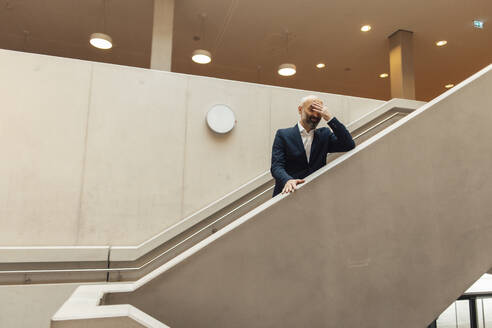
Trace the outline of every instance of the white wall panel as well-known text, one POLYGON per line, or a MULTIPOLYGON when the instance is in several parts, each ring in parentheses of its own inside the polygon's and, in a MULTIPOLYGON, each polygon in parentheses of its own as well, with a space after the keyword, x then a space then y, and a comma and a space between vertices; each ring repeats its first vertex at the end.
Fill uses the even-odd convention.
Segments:
POLYGON ((10 51, 0 50, 0 147, 2 156, 0 162, 0 242, 1 246, 32 245, 72 245, 76 239, 79 210, 80 190, 91 68, 90 63, 82 61, 10 51))
POLYGON ((164 72, 120 67, 112 65, 94 64, 94 72, 88 130, 88 140, 79 239, 78 244, 108 244, 131 245, 138 243, 155 234, 180 218, 181 209, 182 176, 185 124, 185 97, 187 81, 187 76, 170 74, 164 72))
POLYGON ((252 84, 200 77, 190 77, 188 100, 184 196, 183 216, 188 215, 245 183, 267 170, 269 165, 269 97, 267 88, 252 84), (209 129, 205 122, 206 113, 214 104, 226 104, 234 111, 238 125, 229 133, 224 135, 217 135, 209 129))

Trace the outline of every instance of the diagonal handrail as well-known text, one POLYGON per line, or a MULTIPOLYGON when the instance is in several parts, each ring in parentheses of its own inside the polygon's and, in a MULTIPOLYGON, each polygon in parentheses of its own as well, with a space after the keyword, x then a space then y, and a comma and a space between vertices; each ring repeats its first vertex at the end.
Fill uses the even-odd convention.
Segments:
MULTIPOLYGON (((91 272, 89 273, 104 272, 108 273, 115 272, 129 272, 141 270, 147 267, 169 253, 209 228, 243 207, 252 202, 266 193, 271 192, 274 187, 273 185, 226 213, 192 234, 154 257, 143 264, 135 267, 109 268, 96 268, 74 269, 47 269, 25 270, 6 270, 0 271, 0 274, 31 274, 54 273, 84 273, 91 272)), ((396 112, 361 132, 352 138, 355 140, 365 135, 386 122, 399 115, 406 115, 406 112, 396 111, 396 112)))

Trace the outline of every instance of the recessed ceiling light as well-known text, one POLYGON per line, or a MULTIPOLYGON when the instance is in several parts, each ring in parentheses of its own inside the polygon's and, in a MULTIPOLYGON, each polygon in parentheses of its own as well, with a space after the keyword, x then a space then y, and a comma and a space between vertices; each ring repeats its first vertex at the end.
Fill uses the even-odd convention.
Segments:
POLYGON ((296 74, 296 66, 293 64, 286 63, 279 66, 278 70, 278 74, 284 76, 291 76, 295 74, 296 74))
POLYGON ((378 76, 381 78, 386 78, 390 75, 387 73, 383 73, 378 76))
POLYGON ((101 49, 108 49, 112 48, 112 39, 109 35, 102 33, 92 33, 90 37, 90 44, 95 47, 101 49))
POLYGON ((318 68, 324 68, 325 66, 325 64, 323 63, 319 63, 315 66, 318 68))
POLYGON ((454 84, 448 84, 444 86, 446 87, 445 88, 449 89, 450 88, 454 87, 454 84))
POLYGON ((474 20, 473 24, 475 28, 482 29, 483 29, 484 23, 483 21, 479 20, 474 20))
POLYGON ((206 64, 211 62, 211 54, 209 51, 201 49, 197 49, 199 50, 195 50, 192 55, 192 60, 197 63, 200 64, 206 64))
POLYGON ((369 25, 365 25, 361 27, 361 31, 366 32, 371 30, 371 26, 369 25))
POLYGON ((447 44, 447 41, 445 40, 441 40, 436 42, 436 46, 440 46, 439 47, 443 46, 447 44))

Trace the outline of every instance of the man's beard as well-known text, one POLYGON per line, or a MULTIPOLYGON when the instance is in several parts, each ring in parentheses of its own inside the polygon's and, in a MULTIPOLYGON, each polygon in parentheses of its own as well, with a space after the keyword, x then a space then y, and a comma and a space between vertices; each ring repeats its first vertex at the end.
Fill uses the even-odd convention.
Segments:
POLYGON ((310 127, 311 129, 315 129, 319 123, 321 119, 322 118, 317 118, 313 116, 307 116, 304 121, 304 123, 310 127))

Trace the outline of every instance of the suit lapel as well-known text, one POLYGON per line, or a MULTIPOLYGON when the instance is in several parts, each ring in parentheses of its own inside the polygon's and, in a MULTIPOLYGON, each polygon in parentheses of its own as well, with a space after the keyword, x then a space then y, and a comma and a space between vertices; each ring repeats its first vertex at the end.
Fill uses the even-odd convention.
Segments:
POLYGON ((299 129, 298 125, 296 124, 292 129, 292 134, 294 138, 295 142, 296 145, 303 155, 306 162, 307 164, 307 158, 305 149, 302 140, 299 129))

